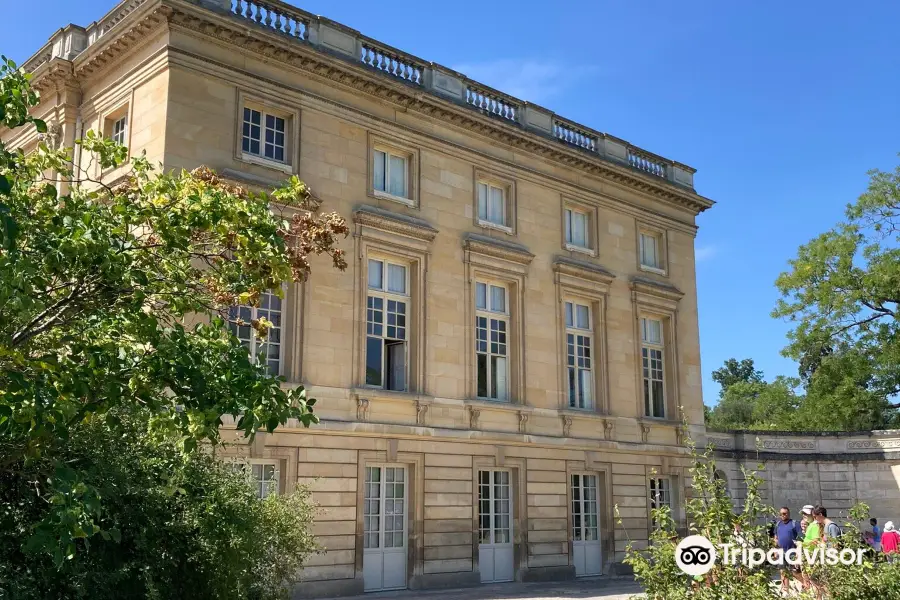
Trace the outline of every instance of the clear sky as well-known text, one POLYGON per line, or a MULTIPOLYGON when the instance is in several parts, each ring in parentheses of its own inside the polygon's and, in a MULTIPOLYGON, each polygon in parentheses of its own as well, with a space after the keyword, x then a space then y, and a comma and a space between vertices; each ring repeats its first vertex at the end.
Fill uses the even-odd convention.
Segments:
MULTIPOLYGON (((462 0, 452 2, 293 0, 301 8, 337 20, 375 38, 429 60, 446 65, 515 96, 544 105, 562 115, 699 169, 694 181, 698 192, 719 202, 699 218, 697 266, 705 402, 714 404, 718 391, 709 374, 729 357, 752 357, 768 376, 797 374, 795 365, 779 355, 788 326, 768 316, 778 296, 773 283, 800 245, 840 220, 845 205, 864 191, 869 168, 892 169, 900 160, 900 2, 889 0, 753 0, 612 1, 606 0, 493 2, 462 0)), ((21 63, 65 23, 90 24, 113 6, 113 0, 2 0, 4 17, 0 22, 0 51, 21 63)))

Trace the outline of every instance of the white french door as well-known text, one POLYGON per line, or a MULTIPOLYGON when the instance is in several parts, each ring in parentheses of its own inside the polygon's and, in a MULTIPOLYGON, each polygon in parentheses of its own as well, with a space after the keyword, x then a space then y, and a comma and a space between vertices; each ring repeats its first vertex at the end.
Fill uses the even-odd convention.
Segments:
POLYGON ((572 474, 571 480, 573 558, 577 577, 602 574, 602 567, 601 544, 599 533, 598 497, 598 479, 596 475, 572 474))
POLYGON ((364 547, 363 564, 364 590, 369 591, 403 589, 407 587, 407 485, 406 468, 401 466, 367 466, 365 472, 364 505, 364 547))
POLYGON ((510 472, 501 470, 479 470, 479 568, 482 583, 514 581, 513 510, 511 495, 510 472))

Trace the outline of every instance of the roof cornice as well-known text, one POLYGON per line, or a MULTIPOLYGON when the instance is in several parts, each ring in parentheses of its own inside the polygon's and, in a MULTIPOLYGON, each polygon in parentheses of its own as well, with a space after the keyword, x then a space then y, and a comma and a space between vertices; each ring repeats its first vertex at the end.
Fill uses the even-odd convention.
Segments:
MULTIPOLYGON (((89 46, 71 62, 76 78, 89 77, 102 71, 164 23, 220 40, 243 52, 251 52, 285 64, 445 123, 562 164, 602 179, 623 185, 695 214, 710 208, 714 202, 689 189, 610 161, 482 113, 398 80, 391 79, 363 64, 356 64, 310 43, 275 31, 186 0, 148 0, 123 17, 112 29, 89 46)), ((35 86, 41 85, 48 62, 35 71, 35 86)))

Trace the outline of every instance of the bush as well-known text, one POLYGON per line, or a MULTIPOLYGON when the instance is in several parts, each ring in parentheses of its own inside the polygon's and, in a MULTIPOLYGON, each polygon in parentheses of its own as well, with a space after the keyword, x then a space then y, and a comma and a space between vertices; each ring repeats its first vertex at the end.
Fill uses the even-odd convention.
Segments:
MULTIPOLYGON (((722 564, 721 557, 706 575, 697 577, 688 576, 676 565, 675 552, 680 537, 669 508, 664 506, 650 512, 658 527, 651 533, 649 547, 641 550, 629 541, 624 562, 633 568, 636 577, 650 600, 720 600, 724 598, 738 598, 742 600, 766 600, 782 597, 777 567, 766 565, 752 569, 722 564)), ((759 464, 756 470, 741 468, 748 492, 741 511, 736 511, 726 491, 725 483, 715 476, 716 467, 711 448, 699 455, 691 443, 693 462, 691 469, 693 496, 686 503, 687 535, 703 535, 717 548, 726 543, 741 545, 735 534, 735 522, 741 526, 740 536, 748 546, 767 550, 774 547, 766 528, 776 514, 774 508, 763 504, 760 493, 763 481, 759 473, 764 467, 759 464)), ((900 600, 900 563, 887 563, 882 555, 867 552, 861 565, 816 565, 810 569, 810 574, 826 598, 833 600, 900 600)), ((841 548, 866 549, 860 525, 868 521, 868 506, 858 503, 843 519, 833 516, 833 520, 842 526, 843 534, 839 542, 841 548)), ((813 589, 795 597, 810 599, 817 598, 813 589)))
POLYGON ((147 599, 273 599, 286 596, 307 556, 317 548, 309 527, 314 515, 308 492, 301 487, 289 494, 259 500, 253 484, 206 452, 182 453, 178 440, 149 434, 147 414, 125 415, 112 428, 107 421, 121 416, 114 413, 105 418, 97 418, 75 428, 67 444, 56 449, 54 458, 15 463, 0 471, 0 598, 29 600, 42 598, 147 599), (102 503, 102 519, 94 536, 83 535, 57 568, 55 558, 41 551, 42 527, 52 536, 54 523, 46 522, 52 506, 55 520, 79 523, 81 502, 67 503, 86 489, 97 489, 97 496, 86 503, 102 503))

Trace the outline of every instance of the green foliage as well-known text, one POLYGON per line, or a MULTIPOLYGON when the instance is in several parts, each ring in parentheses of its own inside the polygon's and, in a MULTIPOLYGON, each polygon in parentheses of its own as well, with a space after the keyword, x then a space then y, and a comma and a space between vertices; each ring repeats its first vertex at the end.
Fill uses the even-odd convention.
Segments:
MULTIPOLYGON (((781 598, 780 585, 772 582, 778 577, 777 569, 767 564, 752 569, 723 564, 721 555, 710 572, 700 577, 691 577, 680 570, 675 561, 675 549, 680 537, 668 507, 651 510, 651 517, 659 525, 651 533, 648 547, 644 547, 628 542, 625 562, 634 569, 635 576, 650 600, 720 600, 724 598, 740 598, 744 600, 765 600, 781 598)), ((736 509, 723 482, 715 476, 716 467, 711 448, 699 454, 690 442, 693 464, 690 470, 692 495, 685 504, 687 520, 687 535, 703 535, 718 549, 723 544, 745 545, 766 551, 774 546, 766 530, 776 511, 763 502, 762 492, 765 480, 759 475, 764 466, 758 465, 756 470, 741 468, 743 478, 746 483, 746 494, 740 509, 736 509), (735 525, 739 525, 739 534, 735 534, 735 525)), ((809 571, 819 587, 830 600, 859 600, 877 598, 888 600, 900 600, 900 563, 885 563, 883 557, 869 552, 860 565, 817 565, 809 571)), ((859 503, 842 519, 834 518, 842 527, 844 534, 840 541, 841 548, 865 548, 861 527, 868 521, 868 507, 859 503)), ((795 597, 813 600, 815 594, 811 589, 795 597)), ((616 508, 617 523, 622 525, 616 508)))
POLYGON ((900 392, 900 324, 898 312, 900 295, 900 166, 893 172, 871 171, 868 190, 846 209, 846 221, 799 248, 797 257, 790 262, 791 270, 780 275, 776 283, 782 296, 772 316, 786 319, 793 325, 784 354, 800 362, 802 375, 807 382, 810 394, 823 409, 850 413, 840 419, 842 429, 889 427, 899 421, 889 398, 900 392))
POLYGON ((15 469, 0 471, 0 598, 23 600, 50 598, 140 599, 272 599, 285 597, 305 558, 317 548, 308 526, 314 515, 306 490, 259 500, 252 483, 207 453, 183 454, 178 437, 160 436, 150 428, 146 410, 127 413, 117 410, 102 416, 94 416, 74 427, 68 439, 52 450, 52 457, 19 462, 15 469), (79 511, 84 502, 70 502, 66 493, 80 486, 103 501, 102 535, 81 534, 77 542, 81 551, 70 550, 61 562, 43 553, 31 552, 22 541, 35 540, 34 531, 54 537, 55 524, 48 514, 77 523, 90 522, 79 511), (48 505, 43 488, 49 485, 56 489, 48 505))
MULTIPOLYGON (((281 293, 283 283, 307 279, 312 256, 325 255, 340 270, 347 264, 336 242, 350 231, 340 215, 319 213, 320 203, 296 176, 270 195, 230 185, 205 168, 173 174, 156 174, 144 157, 131 156, 129 173, 113 188, 91 178, 95 161, 105 169, 120 166, 127 155, 126 149, 89 131, 79 143, 81 160, 76 165, 72 149, 54 149, 42 141, 29 156, 0 144, 0 475, 38 463, 55 465, 34 489, 49 508, 31 530, 27 548, 47 552, 59 567, 99 536, 112 536, 121 523, 109 517, 108 499, 82 468, 63 462, 59 454, 78 425, 101 418, 115 432, 118 416, 140 409, 148 420, 150 433, 175 440, 186 454, 218 441, 222 417, 231 414, 246 437, 263 428, 270 431, 292 420, 307 426, 317 421, 303 386, 287 389, 247 352, 225 326, 230 305, 257 303, 264 290, 281 293)), ((45 124, 27 115, 38 100, 25 75, 4 59, 0 66, 0 121, 6 128, 33 127, 45 132, 45 124)), ((263 340, 271 324, 262 318, 249 324, 263 340)))
POLYGON ((780 377, 771 383, 760 381, 739 381, 732 384, 724 391, 718 404, 711 410, 706 426, 715 429, 753 429, 786 430, 802 429, 802 424, 796 417, 796 411, 802 399, 794 390, 799 384, 799 380, 780 377))
POLYGON ((712 379, 721 386, 719 394, 721 398, 725 393, 732 385, 740 382, 749 383, 759 383, 763 381, 763 373, 755 368, 753 359, 743 359, 739 361, 733 358, 725 360, 724 366, 712 372, 712 379))

